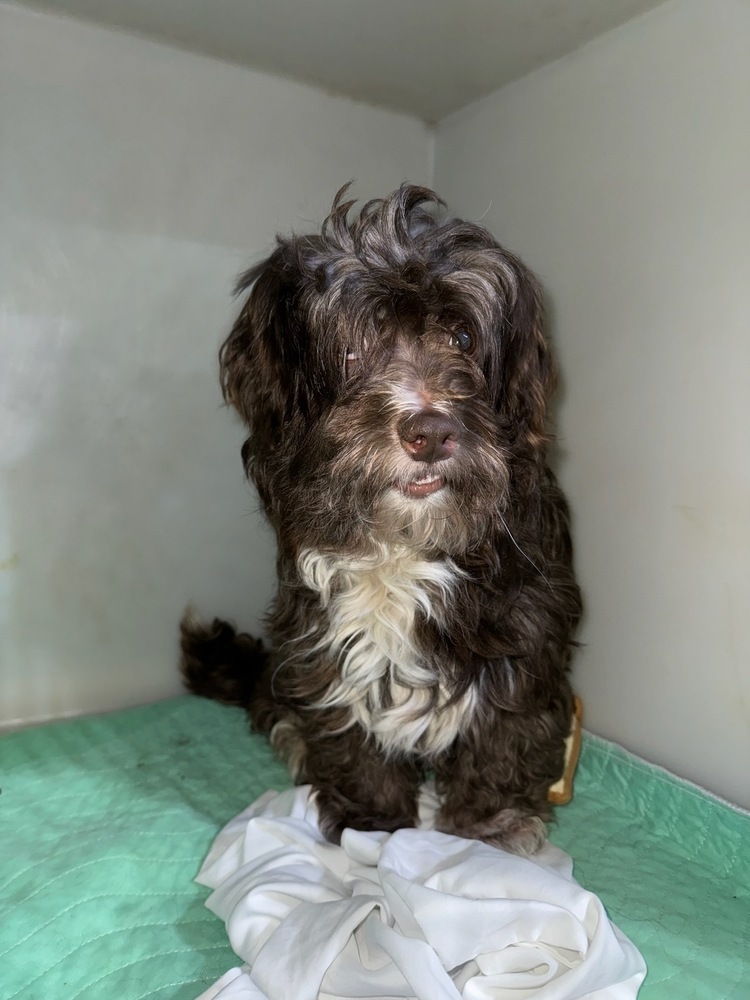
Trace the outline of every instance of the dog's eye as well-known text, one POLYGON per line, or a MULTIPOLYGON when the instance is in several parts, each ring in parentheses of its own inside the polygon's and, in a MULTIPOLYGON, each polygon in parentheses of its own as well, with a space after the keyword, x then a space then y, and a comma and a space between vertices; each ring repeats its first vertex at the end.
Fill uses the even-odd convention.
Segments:
POLYGON ((347 377, 352 375, 358 371, 360 366, 361 360, 360 354, 356 351, 351 350, 346 352, 345 359, 345 372, 347 377))
POLYGON ((465 329, 460 328, 451 332, 449 339, 450 346, 457 348, 467 354, 473 350, 474 342, 471 333, 465 329))
POLYGON ((368 348, 368 343, 366 337, 361 343, 355 346, 348 347, 345 354, 345 373, 346 377, 350 377, 361 371, 363 358, 368 348))

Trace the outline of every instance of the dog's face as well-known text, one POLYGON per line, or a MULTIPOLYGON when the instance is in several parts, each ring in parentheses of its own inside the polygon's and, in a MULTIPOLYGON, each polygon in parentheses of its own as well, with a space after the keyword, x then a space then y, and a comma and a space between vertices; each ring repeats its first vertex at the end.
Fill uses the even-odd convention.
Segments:
POLYGON ((244 452, 248 470, 280 537, 294 537, 294 547, 359 548, 364 533, 406 537, 422 548, 465 549, 479 540, 488 514, 503 510, 514 463, 537 463, 543 458, 545 407, 554 374, 541 327, 539 290, 531 274, 516 257, 499 246, 484 228, 454 220, 439 222, 424 206, 441 202, 427 189, 405 185, 387 199, 368 203, 352 221, 341 191, 319 235, 281 239, 270 258, 244 275, 237 290, 249 292, 240 315, 220 354, 224 397, 235 406, 251 430, 244 452))

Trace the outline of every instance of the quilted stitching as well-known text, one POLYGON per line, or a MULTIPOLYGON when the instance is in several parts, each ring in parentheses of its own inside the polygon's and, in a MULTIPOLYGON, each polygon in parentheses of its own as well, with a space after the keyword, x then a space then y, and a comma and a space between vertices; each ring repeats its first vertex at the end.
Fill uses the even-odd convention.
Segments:
MULTIPOLYGON (((191 1000, 235 962, 223 927, 203 906, 206 892, 191 881, 219 827, 267 788, 289 786, 288 776, 262 739, 247 735, 243 713, 198 699, 182 698, 105 717, 60 723, 7 736, 0 743, 0 1000, 92 1000, 111 995, 123 1000, 191 1000)), ((640 995, 645 1000, 740 1000, 750 995, 750 817, 591 736, 585 736, 572 804, 560 809, 551 838, 575 858, 577 879, 601 896, 613 918, 641 949, 650 969, 640 995)))
POLYGON ((750 817, 601 740, 588 736, 577 778, 574 804, 558 812, 559 821, 552 838, 574 857, 576 878, 603 898, 611 916, 642 951, 650 970, 639 996, 645 1000, 726 1000, 750 997, 750 955, 747 942, 750 919, 750 817))

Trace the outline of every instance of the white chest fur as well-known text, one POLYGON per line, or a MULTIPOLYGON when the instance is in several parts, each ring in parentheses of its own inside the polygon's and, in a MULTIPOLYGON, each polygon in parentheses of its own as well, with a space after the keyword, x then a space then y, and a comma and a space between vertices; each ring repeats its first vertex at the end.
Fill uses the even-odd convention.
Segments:
POLYGON ((298 564, 305 583, 318 593, 328 616, 328 628, 317 644, 317 649, 337 658, 340 675, 325 697, 324 706, 348 706, 354 720, 374 735, 385 752, 417 749, 425 753, 438 753, 449 746, 473 712, 475 699, 473 690, 452 704, 435 664, 429 663, 414 643, 416 616, 437 617, 460 579, 461 571, 450 561, 427 561, 405 547, 383 547, 371 556, 357 560, 309 551, 301 554, 298 564))

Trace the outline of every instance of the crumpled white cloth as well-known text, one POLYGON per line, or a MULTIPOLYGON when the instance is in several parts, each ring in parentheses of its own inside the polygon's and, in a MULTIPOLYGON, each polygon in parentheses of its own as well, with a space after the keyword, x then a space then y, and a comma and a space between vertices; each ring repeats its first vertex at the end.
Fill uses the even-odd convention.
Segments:
POLYGON ((521 858, 490 846, 433 830, 437 802, 431 789, 422 790, 419 828, 388 833, 345 830, 340 847, 327 842, 318 829, 316 807, 308 785, 280 793, 268 792, 221 830, 196 880, 214 890, 205 904, 225 921, 232 948, 246 964, 227 973, 198 1000, 405 1000, 510 1000, 514 998, 629 1000, 637 995, 646 967, 634 945, 610 922, 599 899, 573 880, 571 858, 549 843, 532 859, 521 858))

